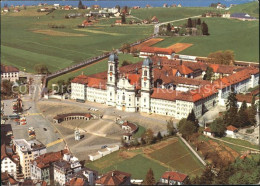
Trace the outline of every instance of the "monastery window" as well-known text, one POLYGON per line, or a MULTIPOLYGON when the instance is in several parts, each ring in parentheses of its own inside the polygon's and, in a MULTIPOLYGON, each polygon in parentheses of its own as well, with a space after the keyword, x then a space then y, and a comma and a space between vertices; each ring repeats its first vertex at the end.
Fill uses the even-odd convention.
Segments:
POLYGON ((113 71, 113 65, 110 65, 110 71, 113 71))
POLYGON ((144 76, 147 76, 147 70, 144 70, 144 76))
POLYGON ((122 100, 125 100, 125 95, 123 95, 122 98, 122 100))
POLYGON ((112 81, 112 77, 110 77, 110 81, 112 81))
POLYGON ((144 86, 145 88, 147 83, 145 82, 144 82, 144 86))

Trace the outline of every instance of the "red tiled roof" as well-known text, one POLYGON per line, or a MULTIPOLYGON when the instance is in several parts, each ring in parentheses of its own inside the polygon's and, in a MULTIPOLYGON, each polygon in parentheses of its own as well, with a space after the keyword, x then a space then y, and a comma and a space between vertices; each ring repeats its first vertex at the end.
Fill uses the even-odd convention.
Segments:
POLYGON ((122 20, 117 20, 114 22, 118 23, 122 23, 122 20))
POLYGON ((123 185, 129 178, 130 180, 131 174, 119 171, 115 170, 117 171, 112 171, 107 173, 97 180, 96 179, 96 184, 109 185, 123 185))
POLYGON ((140 52, 154 53, 157 54, 166 54, 170 55, 175 52, 171 49, 169 48, 162 48, 154 47, 150 47, 144 46, 146 47, 142 47, 140 50, 140 52))
POLYGON ((70 82, 74 83, 85 84, 87 84, 87 82, 88 76, 84 75, 80 75, 76 77, 70 82))
POLYGON ((175 90, 165 89, 158 88, 154 88, 153 91, 152 96, 151 94, 151 98, 157 99, 161 99, 166 100, 175 101, 177 96, 179 96, 177 95, 182 93, 180 92, 175 90))
MULTIPOLYGON (((250 93, 248 94, 243 95, 245 94, 237 94, 236 97, 238 102, 241 102, 246 101, 246 103, 251 103, 253 98, 253 97, 250 93)), ((260 99, 258 98, 260 97, 255 97, 256 100, 260 99)))
POLYGON ((162 176, 163 179, 168 179, 180 182, 182 182, 186 179, 188 175, 182 173, 171 171, 166 171, 162 176))
POLYGON ((19 69, 15 67, 11 66, 9 66, 1 65, 1 73, 6 73, 15 72, 19 72, 19 69))
POLYGON ((203 130, 206 132, 211 132, 211 129, 208 127, 203 130))
POLYGON ((75 177, 76 178, 73 178, 68 182, 64 185, 68 186, 84 186, 85 184, 85 180, 83 178, 79 178, 75 177))
POLYGON ((126 76, 130 82, 131 85, 138 85, 141 77, 141 74, 127 74, 126 76))
POLYGON ((88 87, 96 88, 105 89, 106 89, 106 80, 97 78, 91 77, 84 75, 80 75, 76 77, 70 82, 75 83, 76 83, 88 85, 88 87))
POLYGON ((182 74, 187 75, 193 72, 191 69, 184 65, 181 65, 177 67, 178 71, 182 74))
POLYGON ((153 16, 151 20, 153 22, 159 22, 158 18, 155 16, 153 16))
POLYGON ((239 130, 237 128, 231 125, 227 126, 226 129, 230 131, 234 131, 239 130))
POLYGON ((124 126, 129 126, 130 127, 132 132, 135 132, 138 128, 138 126, 134 124, 127 121, 122 124, 124 126))
POLYGON ((55 162, 63 158, 63 155, 66 153, 68 153, 68 151, 69 150, 65 149, 57 152, 50 152, 42 155, 38 157, 32 162, 36 162, 37 166, 38 167, 42 169, 42 168, 49 167, 51 163, 55 162))

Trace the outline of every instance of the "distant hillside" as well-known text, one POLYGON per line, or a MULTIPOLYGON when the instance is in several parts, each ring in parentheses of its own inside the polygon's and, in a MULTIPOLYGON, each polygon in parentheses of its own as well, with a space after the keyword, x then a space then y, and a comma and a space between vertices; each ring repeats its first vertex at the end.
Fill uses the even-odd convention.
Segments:
POLYGON ((231 8, 230 11, 232 13, 247 13, 252 16, 258 18, 259 18, 259 2, 255 2, 257 1, 253 2, 237 5, 231 8))

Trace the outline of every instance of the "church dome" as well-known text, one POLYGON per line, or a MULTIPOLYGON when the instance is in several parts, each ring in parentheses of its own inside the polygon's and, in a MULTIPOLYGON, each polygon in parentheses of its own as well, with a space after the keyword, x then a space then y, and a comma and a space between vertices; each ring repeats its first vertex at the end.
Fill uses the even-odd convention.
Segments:
POLYGON ((144 66, 148 66, 152 65, 153 62, 152 61, 149 57, 145 59, 144 58, 143 65, 144 66))
POLYGON ((118 56, 114 53, 110 55, 108 61, 117 61, 118 60, 118 56))

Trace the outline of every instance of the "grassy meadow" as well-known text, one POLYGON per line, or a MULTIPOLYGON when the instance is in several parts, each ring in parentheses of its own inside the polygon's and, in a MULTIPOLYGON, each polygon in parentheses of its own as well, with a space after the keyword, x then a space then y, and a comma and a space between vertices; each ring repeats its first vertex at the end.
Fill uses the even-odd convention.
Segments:
POLYGON ((37 14, 37 8, 27 8, 27 10, 21 10, 21 12, 17 13, 10 12, 1 16, 1 51, 2 63, 16 66, 17 67, 28 72, 34 72, 34 64, 46 64, 51 72, 61 69, 102 53, 108 51, 118 48, 124 43, 128 42, 130 43, 147 37, 152 34, 153 28, 150 26, 138 26, 134 25, 118 26, 111 27, 111 24, 114 23, 116 19, 100 20, 91 27, 80 29, 78 29, 77 25, 81 24, 85 18, 66 19, 63 17, 70 12, 75 12, 75 10, 69 11, 61 10, 57 10, 50 14, 46 15, 42 13, 37 14), (49 28, 48 24, 54 24, 59 26, 64 25, 65 29, 55 29, 49 28), (29 10, 29 13, 24 13, 29 10))
MULTIPOLYGON (((259 35, 258 37, 259 29, 259 21, 247 21, 233 20, 221 18, 202 18, 201 20, 206 22, 208 25, 210 36, 197 36, 167 37, 162 41, 154 45, 158 47, 167 47, 173 44, 178 43, 192 43, 192 46, 180 52, 182 54, 192 55, 199 56, 208 56, 209 53, 214 52, 220 50, 230 50, 234 51, 236 61, 237 60, 248 61, 259 62, 259 35)), ((174 25, 176 26, 184 24, 184 20, 179 22, 175 22, 174 25)))
POLYGON ((158 182, 161 176, 165 171, 169 170, 173 170, 182 172, 187 174, 191 177, 198 175, 200 175, 204 168, 202 164, 197 160, 182 142, 177 138, 173 138, 166 141, 163 141, 158 144, 153 145, 139 148, 138 149, 122 150, 113 153, 93 162, 89 161, 86 164, 87 167, 97 170, 102 173, 116 169, 121 171, 125 171, 131 173, 133 179, 145 179, 146 174, 149 168, 151 168, 154 170, 155 178, 158 182))

